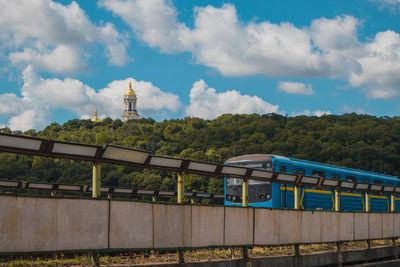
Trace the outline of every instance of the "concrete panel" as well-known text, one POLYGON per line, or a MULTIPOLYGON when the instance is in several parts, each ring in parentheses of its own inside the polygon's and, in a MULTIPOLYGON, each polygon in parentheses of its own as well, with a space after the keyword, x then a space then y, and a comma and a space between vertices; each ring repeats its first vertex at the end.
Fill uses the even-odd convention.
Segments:
POLYGON ((218 246, 222 246, 224 241, 224 207, 214 207, 196 206, 192 206, 192 247, 218 246))
POLYGON ((280 210, 279 213, 279 224, 278 228, 279 236, 279 243, 282 244, 288 244, 299 243, 301 239, 301 211, 289 210, 280 210))
POLYGON ((255 224, 254 245, 274 245, 279 244, 279 233, 278 229, 279 225, 279 214, 280 210, 260 209, 255 209, 255 224))
POLYGON ((108 247, 108 201, 104 200, 65 199, 57 199, 57 250, 71 250, 94 249, 103 249, 108 247))
POLYGON ((389 213, 384 213, 386 214, 382 214, 382 225, 383 223, 382 230, 382 237, 385 238, 390 238, 394 236, 394 228, 393 230, 394 224, 394 218, 393 214, 389 213))
POLYGON ((369 216, 369 239, 378 239, 382 238, 382 214, 380 213, 370 213, 369 216))
POLYGON ((321 225, 322 229, 321 240, 323 242, 333 242, 339 240, 339 221, 340 213, 334 212, 322 212, 321 215, 321 225))
POLYGON ((301 215, 301 243, 314 243, 321 242, 321 212, 307 211, 303 211, 301 215))
POLYGON ((150 203, 129 202, 115 201, 111 201, 110 220, 110 248, 153 248, 153 219, 152 204, 150 203))
POLYGON ((342 212, 340 213, 339 214, 339 240, 342 241, 353 241, 354 239, 354 213, 342 212))
POLYGON ((191 247, 191 207, 183 205, 169 205, 153 204, 154 231, 154 248, 165 248, 186 247, 191 247))
POLYGON ((56 250, 56 204, 54 200, 23 197, 12 197, 0 196, 0 252, 7 252, 52 251, 56 250))
POLYGON ((394 234, 396 237, 400 237, 400 215, 399 213, 395 213, 394 215, 393 213, 394 219, 394 234))
POLYGON ((369 218, 368 220, 369 214, 367 213, 354 213, 354 222, 355 240, 364 240, 368 239, 369 234, 368 232, 369 218))
POLYGON ((242 245, 253 244, 253 208, 248 208, 225 207, 225 236, 224 245, 230 246, 233 245, 242 245))
POLYGON ((380 213, 370 213, 368 219, 368 238, 371 239, 377 239, 382 238, 382 214, 380 213))

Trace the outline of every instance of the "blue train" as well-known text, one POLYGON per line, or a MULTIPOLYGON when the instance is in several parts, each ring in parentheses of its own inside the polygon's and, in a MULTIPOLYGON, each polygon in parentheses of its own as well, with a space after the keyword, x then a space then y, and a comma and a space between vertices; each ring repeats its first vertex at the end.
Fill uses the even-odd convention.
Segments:
MULTIPOLYGON (((284 173, 297 174, 356 182, 398 186, 400 183, 399 177, 336 166, 291 158, 276 155, 260 154, 255 154, 251 155, 245 155, 232 158, 226 161, 226 165, 256 168, 284 173)), ((249 191, 248 200, 249 206, 259 207, 280 208, 294 208, 294 195, 293 186, 254 180, 249 180, 249 191)), ((334 190, 330 189, 307 186, 300 189, 300 205, 301 209, 315 210, 334 210, 334 190)), ((341 196, 341 210, 346 211, 365 211, 365 195, 360 192, 346 191, 342 191, 341 196)), ((242 180, 235 178, 225 178, 225 205, 242 205, 242 180)), ((375 193, 370 193, 370 210, 373 212, 382 212, 390 210, 390 198, 385 194, 375 193)), ((400 198, 396 197, 395 202, 395 207, 398 211, 400 207, 400 198)))

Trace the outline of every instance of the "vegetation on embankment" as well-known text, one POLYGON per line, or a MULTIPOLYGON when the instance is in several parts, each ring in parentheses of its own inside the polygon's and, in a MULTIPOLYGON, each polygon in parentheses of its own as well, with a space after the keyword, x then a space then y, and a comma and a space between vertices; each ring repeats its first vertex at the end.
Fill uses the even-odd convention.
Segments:
MULTIPOLYGON (((329 115, 318 117, 299 116, 295 117, 288 117, 275 114, 257 115, 231 115, 227 114, 212 120, 205 120, 197 118, 187 118, 157 122, 151 119, 132 120, 126 123, 108 118, 99 123, 95 123, 89 120, 71 120, 61 125, 53 123, 40 131, 31 130, 24 132, 17 131, 12 133, 79 143, 103 145, 107 143, 147 150, 159 155, 165 155, 212 162, 222 163, 228 158, 244 154, 259 153, 274 154, 400 176, 400 118, 380 117, 353 114, 329 115)), ((35 157, 0 153, 0 178, 7 179, 50 182, 54 183, 91 184, 91 163, 85 162, 35 157)), ((161 171, 140 170, 124 166, 105 165, 102 171, 102 184, 108 186, 144 188, 175 189, 175 174, 161 171)), ((206 192, 223 192, 223 183, 222 179, 206 178, 187 174, 185 178, 185 189, 189 191, 206 192)), ((0 131, 11 133, 10 129, 4 128, 0 131)))

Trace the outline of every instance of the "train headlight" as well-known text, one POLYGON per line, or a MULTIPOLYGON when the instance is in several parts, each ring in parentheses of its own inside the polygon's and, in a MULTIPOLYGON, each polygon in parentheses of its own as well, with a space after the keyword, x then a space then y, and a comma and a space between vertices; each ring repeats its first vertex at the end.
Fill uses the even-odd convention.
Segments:
POLYGON ((264 195, 260 195, 259 197, 260 199, 264 199, 264 195))
POLYGON ((232 198, 233 201, 236 201, 236 197, 234 195, 232 198))
POLYGON ((268 194, 266 194, 266 199, 270 199, 271 196, 268 194))

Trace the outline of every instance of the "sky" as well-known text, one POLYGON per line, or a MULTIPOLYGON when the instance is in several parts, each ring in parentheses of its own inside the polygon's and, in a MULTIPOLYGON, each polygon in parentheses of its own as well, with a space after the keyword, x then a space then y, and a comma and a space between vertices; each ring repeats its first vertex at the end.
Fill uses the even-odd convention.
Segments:
POLYGON ((222 114, 276 113, 289 116, 355 113, 379 116, 398 116, 400 109, 400 0, 309 0, 305 1, 289 0, 224 0, 101 0, 97 1, 37 0, 0 0, 0 128, 9 127, 14 130, 41 129, 53 122, 62 123, 74 118, 87 119, 93 117, 93 111, 97 108, 100 118, 120 118, 123 111, 123 96, 131 81, 137 96, 137 109, 141 117, 150 117, 158 121, 188 117, 213 119, 222 114))

